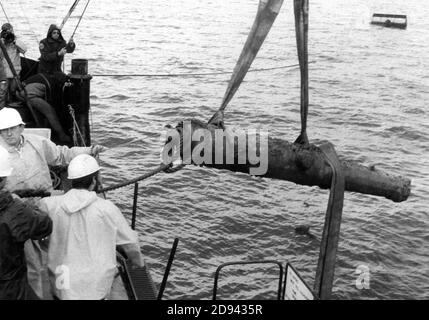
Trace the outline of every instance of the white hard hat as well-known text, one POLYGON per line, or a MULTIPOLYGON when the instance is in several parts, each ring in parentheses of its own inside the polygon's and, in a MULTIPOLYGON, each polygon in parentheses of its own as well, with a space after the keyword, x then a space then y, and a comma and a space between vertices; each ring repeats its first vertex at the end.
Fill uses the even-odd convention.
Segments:
POLYGON ((2 130, 14 127, 20 125, 25 125, 25 124, 22 120, 21 116, 18 111, 12 108, 4 108, 0 110, 0 130, 2 130))
POLYGON ((70 163, 68 167, 68 179, 72 180, 82 178, 90 175, 100 170, 100 168, 95 158, 86 154, 82 154, 75 157, 70 163))
POLYGON ((9 157, 9 153, 6 149, 1 146, 0 147, 0 177, 6 177, 11 175, 13 169, 12 168, 9 157))

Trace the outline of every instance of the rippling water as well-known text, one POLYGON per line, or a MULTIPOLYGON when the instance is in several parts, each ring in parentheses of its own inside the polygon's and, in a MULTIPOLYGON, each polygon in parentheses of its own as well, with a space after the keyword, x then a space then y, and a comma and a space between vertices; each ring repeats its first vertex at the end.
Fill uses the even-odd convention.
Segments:
MULTIPOLYGON (((429 7, 424 1, 312 0, 310 6, 309 60, 316 61, 310 67, 310 91, 309 136, 312 141, 325 139, 334 143, 338 153, 365 164, 375 164, 380 170, 412 178, 412 194, 406 202, 397 204, 385 199, 353 193, 346 193, 334 288, 335 299, 429 299, 429 236, 428 219, 429 165, 428 110, 426 104, 429 99, 429 7), (387 29, 369 25, 370 18, 373 12, 407 14, 410 22, 407 30, 387 29), (357 270, 362 265, 370 269, 370 290, 360 290, 356 288, 357 270)), ((142 183, 140 191, 138 229, 146 258, 152 269, 154 280, 160 283, 174 238, 179 236, 180 242, 165 294, 168 299, 211 299, 215 267, 229 261, 266 259, 291 262, 309 284, 313 285, 325 212, 329 193, 320 189, 298 186, 289 182, 255 178, 241 174, 194 167, 189 167, 173 175, 159 175, 142 183), (295 235, 294 227, 301 224, 310 225, 316 239, 295 235)), ((145 74, 229 72, 233 69, 256 13, 257 1, 235 0, 118 1, 104 0, 91 2, 75 36, 78 49, 65 62, 69 71, 70 58, 88 58, 90 74, 145 74)), ((106 186, 141 174, 155 167, 159 161, 160 135, 164 126, 192 116, 207 121, 220 105, 229 79, 228 75, 200 77, 155 78, 141 77, 93 77, 91 95, 94 142, 111 147, 102 157, 106 186)), ((268 129, 273 136, 293 141, 299 133, 299 70, 295 68, 249 73, 226 111, 226 124, 235 127, 268 129)), ((73 1, 8 1, 4 6, 16 30, 31 47, 27 57, 39 58, 37 41, 44 37, 50 23, 61 21, 73 1)), ((276 67, 297 63, 292 1, 286 1, 252 68, 276 67)), ((274 270, 266 277, 260 268, 252 272, 241 270, 227 273, 220 280, 219 298, 258 299, 275 299, 276 283, 274 270)), ((130 213, 133 188, 129 187, 108 194, 126 213, 130 213)), ((78 20, 76 12, 63 30, 66 38, 71 34, 78 20)))

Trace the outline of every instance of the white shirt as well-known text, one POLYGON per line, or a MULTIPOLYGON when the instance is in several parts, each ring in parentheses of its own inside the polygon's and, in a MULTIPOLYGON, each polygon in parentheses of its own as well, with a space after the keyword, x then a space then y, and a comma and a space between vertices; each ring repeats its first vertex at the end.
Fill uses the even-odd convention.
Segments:
POLYGON ((53 221, 53 231, 50 237, 48 255, 48 270, 52 291, 59 299, 98 300, 105 298, 110 291, 116 271, 116 245, 137 244, 138 240, 137 234, 130 227, 118 208, 110 201, 99 198, 96 193, 85 190, 72 189, 64 195, 42 199, 39 207, 48 213, 53 221))
MULTIPOLYGON (((17 73, 18 74, 19 74, 22 68, 21 66, 21 62, 20 53, 24 53, 28 50, 26 46, 23 42, 16 38, 14 42, 15 43, 5 44, 9 57, 17 73)), ((0 56, 2 57, 2 61, 5 68, 7 78, 14 78, 14 76, 2 52, 1 52, 0 56)))
POLYGON ((16 190, 29 189, 34 189, 44 191, 53 191, 52 182, 49 169, 49 166, 65 166, 76 156, 83 153, 90 154, 90 148, 78 147, 69 148, 66 146, 58 146, 48 139, 37 135, 27 134, 23 134, 23 143, 19 149, 9 146, 0 136, 0 145, 9 150, 9 157, 13 170, 12 175, 8 177, 6 184, 6 189, 12 192, 16 190))

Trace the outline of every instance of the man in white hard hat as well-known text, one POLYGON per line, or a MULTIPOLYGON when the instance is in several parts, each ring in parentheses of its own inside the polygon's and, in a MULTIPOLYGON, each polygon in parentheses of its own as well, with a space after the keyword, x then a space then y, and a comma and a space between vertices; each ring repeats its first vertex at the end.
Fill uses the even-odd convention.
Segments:
MULTIPOLYGON (((9 108, 4 108, 0 110, 0 146, 3 146, 9 153, 10 159, 14 170, 11 176, 8 177, 6 184, 6 189, 12 192, 19 190, 34 190, 51 192, 53 188, 50 173, 49 166, 66 166, 76 156, 80 154, 89 154, 96 155, 103 150, 103 146, 81 147, 68 148, 67 146, 58 146, 48 139, 37 135, 27 134, 23 133, 25 125, 19 113, 15 109, 9 108)), ((43 299, 42 274, 41 275, 43 263, 42 252, 37 242, 29 241, 25 245, 28 267, 28 279, 31 286, 39 297, 43 299)))
POLYGON ((6 148, 10 153, 15 174, 10 177, 6 186, 10 191, 28 189, 33 189, 50 192, 53 188, 49 170, 49 166, 66 166, 76 155, 83 154, 89 154, 95 156, 105 148, 97 145, 90 147, 76 147, 70 148, 66 146, 58 146, 48 139, 40 136, 23 133, 25 125, 18 111, 12 108, 3 108, 0 112, 0 145, 6 148))
POLYGON ((53 221, 53 231, 49 239, 48 262, 48 271, 53 295, 55 299, 66 300, 98 300, 105 299, 110 291, 116 271, 116 246, 120 246, 135 265, 141 267, 145 265, 141 255, 136 232, 131 229, 121 212, 112 202, 98 197, 94 191, 97 186, 98 176, 100 168, 95 158, 88 155, 79 155, 71 161, 68 170, 68 177, 71 181, 73 187, 65 195, 41 199, 41 209, 48 212, 53 221))
POLYGON ((28 284, 27 275, 27 269, 24 251, 24 244, 28 239, 40 240, 50 234, 52 230, 52 221, 46 214, 41 212, 37 209, 26 205, 19 200, 13 198, 10 192, 4 189, 7 179, 11 174, 13 169, 10 163, 9 154, 3 147, 0 147, 0 300, 12 300, 37 299, 36 295, 28 284))

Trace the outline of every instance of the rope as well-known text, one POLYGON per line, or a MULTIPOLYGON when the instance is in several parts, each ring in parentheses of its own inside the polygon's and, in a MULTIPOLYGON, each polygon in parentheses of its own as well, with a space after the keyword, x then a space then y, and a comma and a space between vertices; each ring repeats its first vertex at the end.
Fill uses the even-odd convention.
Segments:
MULTIPOLYGON (((99 74, 91 75, 94 77, 195 77, 213 75, 223 75, 232 74, 232 72, 212 72, 210 73, 181 73, 159 74, 99 74)), ((248 72, 260 72, 279 69, 285 69, 290 68, 299 67, 299 64, 295 64, 293 65, 289 65, 269 68, 265 68, 249 70, 248 72)), ((315 61, 311 61, 308 63, 315 63, 315 61)))
POLYGON ((97 193, 109 192, 110 191, 125 187, 126 186, 134 184, 137 182, 144 180, 155 175, 159 173, 164 172, 169 169, 172 165, 160 164, 159 167, 145 174, 138 177, 110 187, 104 188, 100 190, 97 191, 97 193))
MULTIPOLYGON (((98 194, 104 193, 122 188, 136 183, 149 178, 153 176, 162 172, 167 173, 172 173, 177 172, 187 166, 183 164, 178 165, 176 168, 172 168, 172 164, 160 164, 159 167, 145 174, 133 179, 125 181, 125 182, 108 187, 97 190, 98 194)), ((51 194, 43 191, 37 191, 31 190, 31 192, 27 191, 22 191, 20 192, 16 191, 14 192, 22 197, 49 197, 51 194)), ((50 171, 53 181, 54 189, 61 183, 61 179, 52 171, 50 171)))
POLYGON ((62 181, 61 179, 54 171, 50 170, 50 174, 53 186, 54 189, 58 188, 60 185, 62 181))
POLYGON ((70 116, 72 117, 73 123, 73 142, 75 146, 77 146, 79 145, 78 138, 78 134, 83 146, 86 147, 85 141, 75 118, 75 112, 72 106, 70 105, 68 105, 70 116))
POLYGON ((0 0, 0 4, 2 8, 4 14, 8 22, 9 24, 10 22, 10 21, 3 6, 2 2, 0 0))

